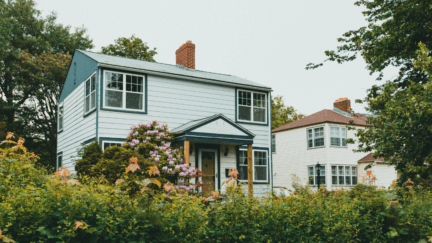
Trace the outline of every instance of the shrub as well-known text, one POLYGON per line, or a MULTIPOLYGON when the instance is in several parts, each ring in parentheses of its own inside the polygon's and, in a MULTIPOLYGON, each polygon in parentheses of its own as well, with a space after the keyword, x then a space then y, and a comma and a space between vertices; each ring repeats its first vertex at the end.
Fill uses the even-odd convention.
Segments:
POLYGON ((97 169, 97 165, 102 157, 103 152, 97 141, 96 141, 83 148, 85 149, 82 158, 78 160, 75 166, 75 171, 76 169, 77 174, 83 176, 96 177, 100 176, 97 169))

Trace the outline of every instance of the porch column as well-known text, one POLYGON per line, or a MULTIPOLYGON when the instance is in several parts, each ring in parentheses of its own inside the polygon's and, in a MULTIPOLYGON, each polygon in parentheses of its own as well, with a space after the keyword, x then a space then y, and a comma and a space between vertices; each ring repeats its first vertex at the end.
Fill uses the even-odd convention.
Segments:
POLYGON ((184 141, 184 152, 185 162, 186 164, 190 164, 190 152, 189 154, 190 148, 190 141, 184 141))
POLYGON ((252 144, 248 145, 247 153, 248 163, 248 194, 251 199, 253 196, 253 173, 252 154, 252 144))

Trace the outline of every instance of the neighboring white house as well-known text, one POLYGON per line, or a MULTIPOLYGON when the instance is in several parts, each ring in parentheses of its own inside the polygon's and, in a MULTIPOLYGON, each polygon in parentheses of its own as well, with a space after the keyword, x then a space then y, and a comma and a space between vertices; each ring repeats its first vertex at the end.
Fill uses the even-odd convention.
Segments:
POLYGON ((189 144, 190 155, 189 160, 191 165, 206 171, 206 175, 214 181, 213 190, 221 189, 222 182, 228 178, 227 169, 236 168, 240 171, 240 180, 247 180, 246 162, 247 156, 246 150, 248 145, 252 145, 254 194, 258 195, 271 191, 272 186, 271 131, 271 88, 239 77, 195 70, 195 45, 189 41, 176 51, 176 65, 157 63, 78 50, 74 54, 59 102, 58 153, 58 166, 66 165, 73 173, 75 164, 79 158, 77 152, 81 145, 97 140, 103 149, 118 145, 124 141, 132 125, 156 120, 161 123, 167 124, 176 137, 178 143, 189 144))
POLYGON ((389 165, 383 158, 377 157, 379 158, 374 158, 374 153, 370 153, 358 161, 358 168, 360 177, 360 181, 380 187, 388 188, 398 177, 398 174, 396 170, 394 165, 389 165), (365 167, 371 164, 370 168, 365 171, 365 167), (370 171, 369 176, 367 171, 370 171))
MULTIPOLYGON (((354 153, 353 150, 357 148, 358 143, 352 144, 347 144, 346 139, 353 138, 356 142, 355 135, 355 130, 347 130, 347 125, 352 122, 352 126, 360 129, 366 126, 366 116, 359 114, 352 116, 350 112, 350 100, 345 98, 335 101, 333 110, 323 110, 293 122, 284 125, 273 130, 272 135, 274 170, 274 187, 285 187, 289 189, 293 189, 292 184, 293 180, 292 175, 296 175, 300 179, 300 183, 304 185, 308 183, 312 186, 316 186, 318 181, 316 166, 318 162, 321 166, 321 184, 330 190, 336 188, 351 187, 363 181, 364 177, 362 177, 366 172, 359 167, 359 161, 369 153, 354 153)), ((378 178, 383 178, 379 185, 388 187, 395 178, 394 167, 388 167, 390 170, 381 170, 374 175, 378 178)))

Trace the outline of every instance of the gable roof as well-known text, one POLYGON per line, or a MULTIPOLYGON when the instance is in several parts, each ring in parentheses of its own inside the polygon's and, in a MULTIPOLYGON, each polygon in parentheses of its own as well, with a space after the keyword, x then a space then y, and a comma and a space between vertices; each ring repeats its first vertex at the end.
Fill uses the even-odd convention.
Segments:
POLYGON ((182 76, 186 78, 192 78, 216 82, 223 85, 239 85, 262 90, 271 91, 270 87, 241 78, 235 76, 223 74, 201 71, 180 66, 140 60, 135 59, 104 54, 80 50, 76 50, 91 58, 100 64, 99 66, 116 68, 121 69, 128 68, 150 72, 153 74, 182 76))
POLYGON ((345 116, 334 111, 326 109, 313 114, 287 124, 281 126, 272 130, 272 132, 279 132, 298 128, 317 124, 326 123, 347 124, 347 126, 352 119, 354 125, 363 126, 367 126, 366 121, 366 116, 361 115, 357 113, 357 116, 351 117, 345 116))
POLYGON ((384 158, 380 157, 374 158, 374 153, 370 153, 358 161, 359 163, 364 162, 385 162, 384 158))

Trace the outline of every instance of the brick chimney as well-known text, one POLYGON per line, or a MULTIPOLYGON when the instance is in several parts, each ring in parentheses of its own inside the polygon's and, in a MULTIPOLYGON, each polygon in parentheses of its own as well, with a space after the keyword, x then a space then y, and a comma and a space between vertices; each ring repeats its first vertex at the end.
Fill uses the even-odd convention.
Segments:
POLYGON ((351 111, 351 104, 349 99, 347 98, 340 98, 334 102, 334 107, 340 110, 350 113, 351 111))
POLYGON ((179 47, 179 48, 176 52, 176 64, 182 65, 186 67, 191 69, 195 69, 195 44, 192 43, 192 41, 187 41, 186 43, 179 47))

